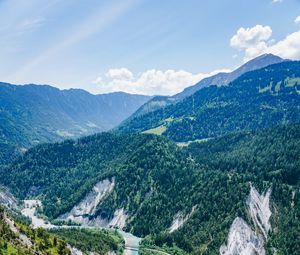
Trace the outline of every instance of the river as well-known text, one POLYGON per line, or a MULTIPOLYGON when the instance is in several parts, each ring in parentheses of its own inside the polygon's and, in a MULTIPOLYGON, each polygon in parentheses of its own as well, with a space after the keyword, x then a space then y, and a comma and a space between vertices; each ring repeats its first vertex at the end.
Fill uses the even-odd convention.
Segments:
MULTIPOLYGON (((41 201, 37 200, 24 200, 24 203, 25 207, 21 212, 23 215, 31 219, 33 228, 43 228, 47 229, 54 228, 70 228, 70 226, 58 226, 45 222, 45 220, 41 218, 36 215, 36 211, 37 207, 41 206, 41 201)), ((135 236, 130 233, 119 230, 117 231, 121 234, 125 241, 125 246, 124 255, 138 255, 139 253, 139 244, 141 240, 142 239, 135 236)), ((96 228, 94 227, 86 227, 89 228, 96 228)), ((86 226, 82 226, 80 227, 84 227, 86 226)))

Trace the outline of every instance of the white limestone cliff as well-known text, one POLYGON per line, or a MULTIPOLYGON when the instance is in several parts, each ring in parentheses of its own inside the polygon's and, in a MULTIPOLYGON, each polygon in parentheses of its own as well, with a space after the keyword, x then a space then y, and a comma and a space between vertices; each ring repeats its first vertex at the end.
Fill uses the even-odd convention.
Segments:
POLYGON ((74 217, 87 215, 91 215, 95 214, 97 206, 103 198, 113 190, 115 184, 115 180, 113 177, 112 180, 106 179, 99 182, 93 187, 92 191, 88 193, 85 197, 79 204, 74 206, 72 210, 69 213, 69 215, 73 215, 74 217))
POLYGON ((7 207, 12 209, 16 209, 17 207, 17 199, 8 191, 9 190, 1 186, 0 187, 0 204, 1 204, 7 207))
POLYGON ((266 193, 260 194, 259 194, 257 190, 251 185, 250 195, 249 196, 247 200, 248 210, 249 213, 256 227, 258 227, 263 234, 266 239, 268 234, 268 233, 271 228, 270 222, 269 222, 271 215, 270 204, 269 206, 270 201, 271 189, 269 188, 266 193))
POLYGON ((173 218, 172 224, 171 225, 169 229, 169 233, 171 233, 175 231, 181 227, 191 216, 196 208, 194 205, 190 213, 186 215, 185 216, 182 212, 178 212, 173 218))
POLYGON ((228 236, 227 245, 223 244, 220 248, 220 255, 264 255, 265 253, 264 245, 266 238, 267 240, 268 233, 271 229, 270 218, 272 214, 270 207, 270 203, 271 187, 265 193, 261 194, 251 185, 250 193, 247 199, 247 210, 255 227, 255 230, 252 230, 250 226, 242 219, 238 217, 235 219, 231 226, 230 231, 228 236))
POLYGON ((109 222, 108 226, 111 227, 115 228, 122 229, 125 227, 126 221, 128 217, 126 214, 124 209, 122 208, 120 209, 118 209, 115 211, 113 219, 109 222))
POLYGON ((261 235, 257 235, 247 224, 242 218, 237 217, 232 224, 230 230, 227 242, 227 245, 222 245, 220 249, 220 254, 223 255, 263 255, 265 254, 263 237, 261 235))
POLYGON ((88 193, 85 197, 79 204, 75 205, 71 211, 61 216, 60 219, 66 220, 70 220, 77 223, 87 226, 106 227, 112 227, 122 229, 125 227, 125 224, 128 217, 126 214, 124 209, 122 208, 116 210, 112 218, 101 217, 101 215, 96 215, 96 211, 97 207, 104 197, 108 195, 113 189, 115 185, 115 178, 110 179, 106 179, 99 182, 93 187, 92 191, 88 193))

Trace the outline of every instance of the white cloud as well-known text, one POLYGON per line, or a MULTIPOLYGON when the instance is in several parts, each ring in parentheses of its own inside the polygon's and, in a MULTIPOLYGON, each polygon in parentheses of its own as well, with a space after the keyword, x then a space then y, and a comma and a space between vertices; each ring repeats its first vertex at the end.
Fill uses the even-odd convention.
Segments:
POLYGON ((294 21, 296 24, 300 24, 300 15, 296 17, 294 21))
POLYGON ((242 27, 237 31, 236 35, 233 36, 230 41, 230 45, 235 48, 241 49, 251 47, 254 45, 260 44, 270 38, 272 34, 272 29, 268 26, 256 25, 255 27, 251 28, 246 28, 242 27))
POLYGON ((111 69, 106 73, 106 77, 113 79, 127 80, 131 80, 133 77, 133 73, 129 70, 126 68, 120 68, 118 69, 111 69))
POLYGON ((244 51, 245 55, 244 57, 244 61, 247 61, 260 55, 266 53, 271 53, 279 56, 283 58, 296 59, 300 59, 300 30, 288 35, 283 39, 277 42, 273 39, 271 39, 272 29, 268 26, 257 25, 252 28, 240 28, 234 36, 230 39, 230 45, 240 51, 244 51))
POLYGON ((284 39, 269 47, 268 48, 266 52, 275 54, 284 58, 300 60, 300 30, 298 31, 288 35, 284 39))
POLYGON ((105 81, 102 77, 98 77, 94 82, 97 86, 97 93, 103 93, 121 91, 130 93, 134 93, 150 95, 170 95, 175 94, 181 91, 185 88, 194 84, 206 77, 213 75, 220 72, 227 72, 231 71, 227 69, 217 70, 210 73, 201 73, 193 74, 189 72, 182 70, 168 70, 164 71, 153 69, 147 70, 144 72, 137 75, 133 75, 131 71, 126 68, 121 68, 119 69, 111 69, 106 73, 106 77, 105 81))
POLYGON ((284 1, 282 0, 272 0, 272 3, 282 3, 284 1))

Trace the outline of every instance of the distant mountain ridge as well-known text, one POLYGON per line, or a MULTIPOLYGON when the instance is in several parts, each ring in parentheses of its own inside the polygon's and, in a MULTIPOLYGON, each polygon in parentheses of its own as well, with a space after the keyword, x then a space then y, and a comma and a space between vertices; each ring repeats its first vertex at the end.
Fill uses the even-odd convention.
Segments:
POLYGON ((204 79, 199 82, 193 86, 191 86, 185 89, 181 92, 173 96, 174 98, 179 99, 179 100, 187 97, 191 95, 200 89, 211 85, 216 85, 220 86, 223 85, 227 85, 231 82, 236 79, 243 74, 247 72, 262 68, 272 64, 276 64, 285 61, 285 60, 279 57, 272 54, 265 54, 260 56, 249 61, 233 71, 228 73, 219 73, 213 76, 204 79))
POLYGON ((106 131, 116 126, 134 112, 142 105, 150 99, 149 96, 129 94, 122 92, 107 94, 94 95, 80 89, 61 90, 47 85, 37 85, 31 84, 22 86, 5 83, 0 83, 0 146, 23 148, 27 148, 42 142, 48 142, 57 141, 68 138, 73 138, 97 132, 106 131))
POLYGON ((161 134, 175 141, 180 142, 192 141, 196 139, 205 139, 240 130, 253 130, 271 127, 280 124, 300 122, 300 61, 286 61, 281 63, 271 65, 258 70, 251 71, 244 74, 235 80, 227 86, 211 86, 203 88, 192 95, 177 103, 166 106, 145 114, 132 117, 128 120, 118 127, 119 132, 128 133, 136 133, 143 132, 157 134, 161 134))
POLYGON ((272 64, 280 63, 287 60, 281 58, 272 54, 264 54, 251 60, 247 62, 233 71, 228 73, 224 73, 222 72, 212 76, 203 79, 194 85, 186 88, 183 91, 172 96, 157 96, 151 99, 136 112, 132 117, 144 114, 145 113, 153 111, 166 106, 172 104, 176 103, 193 94, 199 90, 206 87, 213 85, 219 85, 217 86, 227 85, 231 82, 236 79, 243 74, 247 72, 262 68, 272 64))
MULTIPOLYGON (((300 61, 284 61, 244 73, 224 87, 211 84, 180 100, 145 114, 135 115, 117 128, 115 132, 104 132, 76 139, 67 139, 61 142, 41 144, 28 149, 23 155, 0 166, 0 185, 4 187, 2 195, 4 202, 14 203, 13 195, 17 200, 30 199, 41 199, 41 205, 38 212, 53 224, 71 220, 89 227, 117 227, 141 237, 140 254, 154 254, 156 249, 167 254, 194 255, 204 255, 275 254, 297 255, 300 249, 299 222, 300 204, 300 61)), ((104 125, 102 120, 114 120, 116 114, 128 106, 127 94, 119 93, 108 95, 94 96, 82 90, 57 91, 49 86, 28 85, 20 94, 20 87, 4 84, 0 94, 0 158, 12 155, 7 149, 16 146, 29 146, 48 140, 79 136, 87 132, 93 132, 104 125)), ((86 235, 87 244, 90 248, 95 241, 86 235)), ((72 239, 77 234, 68 232, 66 237, 72 239)), ((72 229, 62 228, 62 233, 72 229)), ((0 232, 0 255, 2 243, 0 232)))

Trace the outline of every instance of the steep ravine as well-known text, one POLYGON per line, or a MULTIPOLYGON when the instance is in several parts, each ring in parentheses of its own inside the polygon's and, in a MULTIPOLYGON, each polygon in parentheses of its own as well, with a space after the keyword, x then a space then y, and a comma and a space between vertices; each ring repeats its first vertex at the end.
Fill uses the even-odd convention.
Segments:
MULTIPOLYGON (((59 217, 60 220, 70 220, 81 225, 79 227, 88 228, 117 228, 124 239, 125 243, 125 247, 124 254, 133 255, 137 255, 139 248, 140 238, 136 237, 129 233, 122 231, 125 226, 127 216, 123 208, 118 209, 114 212, 114 216, 111 218, 105 218, 100 215, 97 215, 97 207, 104 197, 108 195, 113 189, 115 185, 115 178, 103 180, 97 183, 89 193, 85 196, 83 200, 73 207, 71 211, 59 217)), ((22 211, 23 215, 31 218, 33 228, 67 228, 70 226, 58 226, 47 223, 36 215, 36 208, 43 206, 40 200, 24 200, 25 207, 22 211)), ((83 255, 81 251, 74 247, 68 246, 73 255, 83 255)), ((113 253, 108 254, 113 255, 113 253)))
MULTIPOLYGON (((257 191, 255 187, 251 185, 249 195, 246 199, 246 209, 252 224, 248 224, 245 219, 238 217, 232 222, 226 244, 221 246, 219 251, 221 255, 265 255, 265 248, 264 246, 268 236, 268 233, 271 229, 270 218, 272 214, 270 207, 270 203, 271 187, 265 193, 261 194, 257 191)), ((103 180, 97 183, 93 188, 78 204, 73 207, 71 211, 59 217, 59 219, 70 220, 81 224, 81 227, 94 228, 92 227, 109 228, 118 228, 125 241, 125 254, 138 254, 140 239, 128 233, 120 231, 125 227, 127 216, 123 208, 116 209, 112 218, 106 218, 97 214, 97 207, 105 197, 111 193, 115 186, 115 178, 103 180)), ((36 215, 36 209, 42 205, 40 200, 24 200, 25 207, 22 211, 22 214, 32 219, 32 225, 35 229, 39 227, 46 228, 54 228, 58 226, 47 223, 36 215)), ((185 224, 185 223, 193 213, 196 207, 193 207, 190 213, 186 215, 179 211, 174 217, 172 225, 169 229, 170 232, 175 231, 185 224)), ((11 194, 6 190, 2 189, 0 196, 1 201, 9 206, 15 207, 17 202, 11 194)), ((70 247, 74 255, 82 253, 74 247, 70 247)), ((69 226, 60 226, 64 228, 69 226)))
POLYGON ((265 255, 265 251, 264 244, 267 239, 268 231, 272 228, 269 220, 271 216, 270 204, 271 187, 267 192, 263 194, 259 194, 257 190, 251 185, 250 193, 247 199, 247 211, 255 227, 254 231, 241 217, 237 217, 231 225, 227 241, 227 244, 223 244, 220 248, 220 255, 265 255))
POLYGON ((17 207, 17 201, 15 197, 8 191, 9 190, 1 186, 0 187, 0 204, 1 204, 11 209, 16 209, 17 207))
POLYGON ((104 217, 101 215, 97 215, 97 207, 104 197, 108 195, 113 189, 115 185, 115 178, 110 179, 106 179, 99 182, 93 187, 92 191, 88 193, 85 197, 79 204, 75 205, 71 211, 59 217, 59 219, 66 220, 70 220, 74 222, 78 223, 84 226, 103 227, 112 227, 122 229, 125 227, 127 216, 123 208, 119 208, 114 212, 114 216, 112 218, 104 217))

